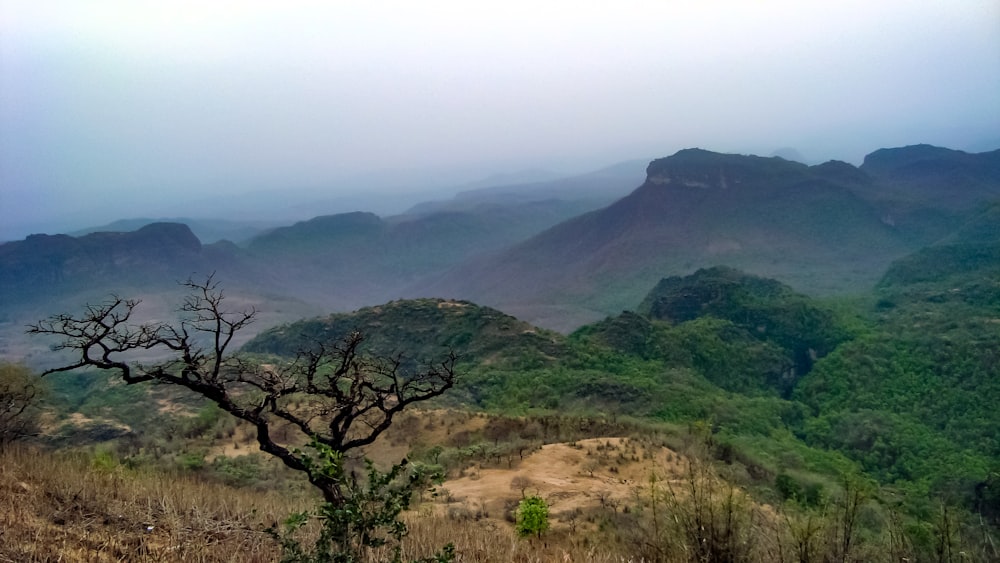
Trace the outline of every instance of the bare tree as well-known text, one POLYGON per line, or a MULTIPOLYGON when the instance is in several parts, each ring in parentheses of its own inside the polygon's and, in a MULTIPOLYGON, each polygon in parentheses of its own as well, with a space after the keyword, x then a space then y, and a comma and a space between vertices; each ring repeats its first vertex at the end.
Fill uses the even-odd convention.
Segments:
POLYGON ((73 351, 77 359, 71 364, 47 370, 44 374, 90 367, 116 371, 127 385, 152 381, 182 386, 216 403, 221 409, 253 426, 260 449, 280 459, 287 467, 307 473, 312 484, 321 490, 326 501, 341 506, 346 498, 340 480, 312 469, 311 459, 294 446, 313 440, 341 453, 370 444, 392 424, 393 417, 412 404, 441 395, 455 383, 454 353, 436 364, 413 370, 405 369, 401 357, 371 357, 362 352, 363 335, 356 331, 338 341, 318 343, 301 351, 293 360, 274 364, 258 362, 230 352, 235 334, 254 321, 256 310, 229 311, 224 308, 224 294, 211 275, 203 283, 189 280, 183 284, 190 292, 180 308, 180 322, 140 324, 130 321, 140 301, 114 296, 104 304, 87 306, 81 316, 57 315, 30 326, 28 333, 55 335, 64 339, 52 349, 73 351), (130 356, 143 351, 167 351, 171 358, 149 365, 130 361, 130 356), (277 428, 294 430, 298 440, 280 441, 275 437, 277 428))
POLYGON ((522 499, 526 498, 526 491, 527 489, 536 485, 529 477, 518 475, 511 480, 510 486, 511 490, 519 491, 522 499))
POLYGON ((14 364, 4 363, 0 365, 0 452, 11 442, 36 434, 38 430, 38 405, 41 395, 36 377, 24 366, 14 364))

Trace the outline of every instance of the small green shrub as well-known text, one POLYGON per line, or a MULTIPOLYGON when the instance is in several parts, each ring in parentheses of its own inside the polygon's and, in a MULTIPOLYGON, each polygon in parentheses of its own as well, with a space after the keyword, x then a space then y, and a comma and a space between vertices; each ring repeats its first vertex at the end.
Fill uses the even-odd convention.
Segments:
MULTIPOLYGON (((389 547, 392 554, 391 563, 402 563, 401 542, 408 532, 406 525, 398 517, 408 508, 415 492, 427 488, 432 482, 441 482, 443 475, 426 473, 418 466, 407 469, 406 463, 395 465, 387 472, 380 472, 367 460, 367 479, 364 483, 344 472, 344 455, 315 440, 309 446, 318 452, 317 458, 306 457, 311 475, 319 474, 340 484, 342 495, 341 502, 323 502, 313 515, 308 512, 294 513, 284 523, 284 531, 271 528, 267 530, 283 547, 282 563, 358 563, 366 560, 363 553, 370 548, 389 547), (312 548, 305 547, 294 536, 313 517, 320 521, 320 533, 312 548)), ((454 545, 448 544, 434 556, 417 560, 412 563, 450 563, 455 559, 454 545)))
POLYGON ((516 530, 519 536, 524 537, 533 535, 540 538, 542 533, 549 529, 548 506, 544 499, 538 496, 530 496, 521 501, 518 508, 516 522, 516 530))

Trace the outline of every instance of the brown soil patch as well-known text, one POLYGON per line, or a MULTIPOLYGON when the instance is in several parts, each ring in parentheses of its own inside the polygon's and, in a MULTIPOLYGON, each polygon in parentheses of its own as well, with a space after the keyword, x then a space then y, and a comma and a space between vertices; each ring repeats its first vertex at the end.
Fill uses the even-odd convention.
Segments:
POLYGON ((651 447, 627 438, 593 438, 570 444, 550 444, 533 453, 511 469, 473 467, 463 472, 463 476, 444 482, 445 497, 439 500, 450 511, 468 511, 472 517, 504 519, 509 511, 520 501, 523 487, 524 494, 541 496, 549 505, 553 521, 565 524, 578 512, 598 509, 615 510, 630 503, 648 484, 651 476, 656 475, 658 479, 678 479, 684 472, 684 460, 680 455, 664 447, 651 447))
MULTIPOLYGON (((490 520, 503 527, 523 495, 539 495, 549 504, 553 527, 579 526, 581 514, 603 510, 618 510, 635 504, 654 476, 660 480, 677 480, 686 473, 687 459, 671 449, 639 439, 618 437, 604 437, 545 445, 522 458, 504 456, 502 462, 477 462, 453 475, 438 489, 439 494, 430 504, 431 511, 458 519, 490 520)), ((464 435, 475 435, 483 430, 491 420, 487 415, 445 410, 407 412, 395 420, 393 426, 374 444, 364 449, 363 455, 383 468, 398 463, 416 450, 435 445, 452 445, 464 435)), ((207 457, 228 456, 232 457, 259 452, 250 427, 240 425, 231 439, 219 441, 210 449, 207 457)))

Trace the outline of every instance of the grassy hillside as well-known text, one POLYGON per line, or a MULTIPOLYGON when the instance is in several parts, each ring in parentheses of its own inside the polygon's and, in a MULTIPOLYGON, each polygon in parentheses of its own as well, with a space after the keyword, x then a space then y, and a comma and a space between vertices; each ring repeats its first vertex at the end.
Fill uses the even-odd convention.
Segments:
POLYGON ((207 482, 195 475, 127 467, 108 454, 92 455, 82 452, 59 454, 17 449, 0 452, 0 527, 4 531, 0 540, 0 560, 37 563, 57 561, 101 563, 123 561, 220 561, 265 562, 278 560, 282 552, 264 530, 273 520, 308 506, 309 501, 301 495, 289 495, 286 490, 256 491, 207 482))
MULTIPOLYGON (((807 548, 810 562, 846 556, 874 561, 938 561, 931 555, 941 541, 970 561, 989 561, 974 528, 966 528, 958 517, 945 515, 950 531, 933 515, 925 522, 897 510, 894 492, 854 477, 828 475, 796 448, 783 450, 782 472, 767 477, 766 467, 700 425, 680 428, 633 421, 550 415, 516 418, 449 411, 411 412, 365 454, 375 459, 396 459, 404 453, 416 464, 433 463, 445 468, 447 477, 434 494, 419 495, 405 519, 411 532, 404 542, 404 559, 427 556, 451 541, 462 560, 480 562, 583 560, 599 563, 641 558, 668 563, 693 562, 692 548, 704 549, 714 562, 724 553, 735 553, 748 563, 795 559, 807 548), (513 530, 514 510, 523 495, 540 495, 550 507, 550 529, 541 540, 518 539, 513 530), (845 528, 851 539, 850 549, 843 548, 845 528), (862 518, 844 527, 843 517, 862 518)), ((281 548, 264 530, 311 503, 297 483, 302 477, 273 472, 266 478, 235 479, 238 470, 269 466, 269 461, 215 447, 210 454, 190 454, 177 466, 154 465, 123 443, 112 449, 106 444, 99 448, 58 455, 16 448, 0 453, 4 535, 0 556, 17 561, 108 561, 129 560, 276 561, 281 548)), ((828 466, 851 474, 851 464, 827 453, 828 466)), ((250 437, 238 430, 231 440, 247 449, 250 437)), ((384 561, 385 553, 374 549, 364 561, 384 561)), ((309 526, 300 535, 303 540, 315 539, 316 528, 309 526)))

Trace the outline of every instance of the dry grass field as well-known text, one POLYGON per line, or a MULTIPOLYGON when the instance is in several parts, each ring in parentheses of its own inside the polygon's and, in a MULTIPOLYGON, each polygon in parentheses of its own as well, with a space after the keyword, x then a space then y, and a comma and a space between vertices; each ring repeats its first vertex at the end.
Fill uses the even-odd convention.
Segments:
POLYGON ((71 561, 88 562, 149 561, 275 561, 279 555, 273 540, 263 532, 270 519, 309 506, 310 500, 272 492, 251 492, 205 483, 188 477, 127 469, 123 466, 103 467, 89 456, 48 453, 14 447, 3 453, 0 465, 0 562, 71 561))
MULTIPOLYGON (((0 562, 58 561, 102 562, 109 561, 276 561, 281 555, 277 544, 264 530, 293 513, 311 508, 317 500, 307 487, 232 487, 191 474, 144 468, 133 469, 91 452, 52 452, 26 447, 13 447, 2 453, 0 468, 0 562)), ((680 456, 664 447, 647 445, 630 438, 608 437, 542 445, 521 456, 498 458, 497 462, 473 461, 451 472, 436 496, 422 498, 405 517, 411 531, 403 546, 405 557, 429 556, 447 543, 455 543, 461 561, 623 561, 616 546, 596 539, 605 534, 600 530, 601 514, 617 511, 631 502, 652 473, 679 476, 683 469, 680 456), (549 502, 552 528, 541 540, 518 539, 513 528, 513 512, 523 495, 539 495, 549 502)), ((365 453, 382 464, 398 461, 418 444, 443 443, 452 438, 482 431, 490 419, 484 416, 433 411, 409 416, 365 453)), ((211 450, 209 456, 244 455, 253 449, 241 430, 211 450)))
MULTIPOLYGON (((756 502, 731 480, 725 480, 699 455, 698 444, 681 436, 645 431, 626 435, 523 441, 522 434, 536 434, 535 421, 452 411, 410 412, 363 454, 383 467, 404 457, 439 460, 448 472, 444 483, 416 498, 404 518, 410 530, 402 545, 404 561, 428 557, 452 542, 460 562, 502 563, 517 562, 668 563, 698 561, 822 561, 838 549, 837 504, 815 517, 756 502), (522 497, 540 495, 549 507, 550 529, 539 538, 519 538, 514 529, 515 511, 522 497), (714 550, 695 554, 691 546, 715 542, 714 550), (813 554, 801 560, 803 547, 813 554), (741 555, 727 560, 725 553, 741 555)), ((264 530, 281 524, 290 514, 315 508, 319 496, 295 473, 282 471, 275 460, 263 457, 266 479, 247 486, 231 486, 205 472, 131 464, 95 449, 55 452, 22 446, 0 452, 0 562, 116 562, 125 561, 234 562, 278 561, 283 556, 278 542, 264 530)), ((852 547, 852 555, 867 561, 896 561, 913 553, 906 545, 892 545, 892 529, 885 538, 874 537, 852 547)), ((244 428, 237 428, 207 451, 206 458, 248 455, 254 449, 244 428)), ((301 544, 310 546, 319 529, 315 521, 299 532, 301 544)), ((388 561, 388 552, 369 551, 367 562, 388 561)), ((580 428, 580 419, 566 426, 580 428)))

